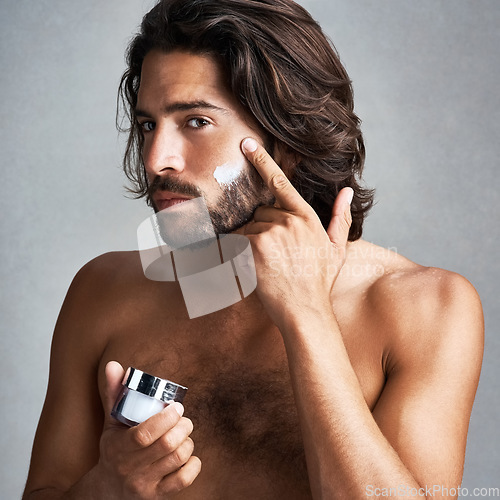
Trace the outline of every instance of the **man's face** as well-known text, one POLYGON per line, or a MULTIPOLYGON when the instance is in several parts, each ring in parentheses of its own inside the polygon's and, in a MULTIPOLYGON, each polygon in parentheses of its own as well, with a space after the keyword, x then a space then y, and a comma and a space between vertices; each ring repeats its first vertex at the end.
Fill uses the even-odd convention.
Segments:
POLYGON ((240 148, 241 140, 250 135, 263 143, 263 136, 225 85, 221 68, 212 57, 176 51, 168 53, 154 50, 147 54, 143 62, 136 114, 144 136, 143 159, 150 187, 149 194, 152 205, 156 212, 169 208, 169 212, 178 213, 183 227, 168 228, 172 232, 193 230, 192 226, 197 224, 196 216, 189 217, 188 204, 183 208, 182 201, 200 196, 204 198, 216 233, 221 234, 232 232, 248 222, 259 205, 272 203, 273 198, 253 166, 247 161, 240 148))

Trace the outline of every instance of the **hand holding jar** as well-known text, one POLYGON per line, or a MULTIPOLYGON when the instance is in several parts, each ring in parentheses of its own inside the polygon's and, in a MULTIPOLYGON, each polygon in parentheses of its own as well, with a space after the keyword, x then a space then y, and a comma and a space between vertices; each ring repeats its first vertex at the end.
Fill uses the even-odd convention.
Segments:
POLYGON ((90 472, 98 478, 98 489, 104 498, 115 499, 139 498, 144 499, 157 498, 170 493, 175 493, 189 486, 200 472, 201 462, 197 457, 192 456, 194 444, 190 437, 193 427, 192 421, 183 416, 184 406, 174 398, 182 398, 187 389, 167 381, 145 374, 139 370, 129 369, 124 379, 124 370, 118 363, 111 361, 106 365, 107 399, 108 409, 100 444, 100 457, 97 466, 90 472), (155 396, 162 395, 170 389, 170 404, 155 396), (113 414, 131 427, 126 427, 110 415, 113 407, 113 414), (117 397, 116 389, 122 379, 125 382, 117 397), (141 417, 147 418, 140 423, 141 417))

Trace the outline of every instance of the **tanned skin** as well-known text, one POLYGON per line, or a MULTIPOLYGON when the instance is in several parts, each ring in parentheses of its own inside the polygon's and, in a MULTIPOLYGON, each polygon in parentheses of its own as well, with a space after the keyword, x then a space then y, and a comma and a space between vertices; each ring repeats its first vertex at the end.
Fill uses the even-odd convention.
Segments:
MULTIPOLYGON (((35 440, 25 499, 248 499, 361 499, 376 488, 457 487, 461 483, 468 425, 480 371, 483 348, 483 316, 478 294, 466 279, 448 271, 420 266, 397 254, 361 240, 348 242, 351 190, 345 187, 336 198, 328 231, 279 168, 288 169, 287 157, 272 159, 262 146, 262 137, 222 83, 221 70, 209 56, 153 52, 146 56, 139 95, 140 107, 147 112, 144 157, 147 176, 174 175, 203 189, 208 206, 215 205, 220 188, 210 174, 226 155, 246 156, 276 198, 276 204, 258 207, 252 220, 237 232, 250 238, 257 270, 258 290, 232 307, 190 320, 177 282, 153 282, 144 277, 138 252, 109 253, 90 261, 76 276, 64 302, 54 333, 48 391, 35 440), (184 405, 174 404, 132 429, 113 420, 109 413, 128 365, 190 387, 184 405), (165 103, 209 101, 229 112, 217 115, 205 109, 163 113, 165 103)), ((432 498, 449 498, 438 493, 432 498)))

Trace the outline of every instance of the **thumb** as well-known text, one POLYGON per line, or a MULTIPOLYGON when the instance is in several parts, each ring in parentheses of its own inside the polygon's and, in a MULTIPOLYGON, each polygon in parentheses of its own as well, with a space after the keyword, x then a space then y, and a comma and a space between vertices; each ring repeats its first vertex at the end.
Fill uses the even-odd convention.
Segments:
POLYGON ((338 194, 333 205, 332 218, 327 229, 327 233, 333 245, 337 248, 344 248, 347 243, 350 228, 352 220, 350 207, 354 193, 353 189, 349 187, 342 189, 338 194))
POLYGON ((111 411, 118 396, 123 388, 122 383, 125 373, 125 371, 121 365, 121 364, 115 361, 111 361, 106 364, 105 371, 106 384, 105 387, 105 424, 111 424, 118 423, 111 415, 111 411))

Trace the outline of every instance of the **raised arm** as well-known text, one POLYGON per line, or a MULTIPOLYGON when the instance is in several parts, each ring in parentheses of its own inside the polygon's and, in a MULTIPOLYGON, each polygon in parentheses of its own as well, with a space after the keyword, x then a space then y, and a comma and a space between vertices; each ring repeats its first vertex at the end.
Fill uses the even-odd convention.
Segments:
POLYGON ((268 312, 282 333, 287 353, 291 378, 303 436, 312 493, 315 499, 348 498, 365 498, 369 496, 396 496, 399 488, 423 497, 454 497, 461 480, 469 418, 480 372, 483 346, 483 325, 481 305, 474 289, 463 277, 440 270, 394 276, 392 281, 381 279, 372 287, 365 308, 371 308, 387 338, 386 353, 388 361, 385 386, 373 413, 369 409, 345 347, 339 325, 332 310, 330 293, 344 261, 350 221, 348 188, 340 191, 333 208, 332 221, 326 233, 312 208, 301 197, 264 149, 254 142, 243 141, 242 148, 277 199, 275 207, 259 207, 246 233, 252 243, 258 278, 257 291, 268 312), (280 249, 287 255, 298 254, 295 261, 277 259, 280 249), (291 273, 287 271, 292 265, 303 272, 291 273), (306 246, 308 252, 290 252, 306 246))

